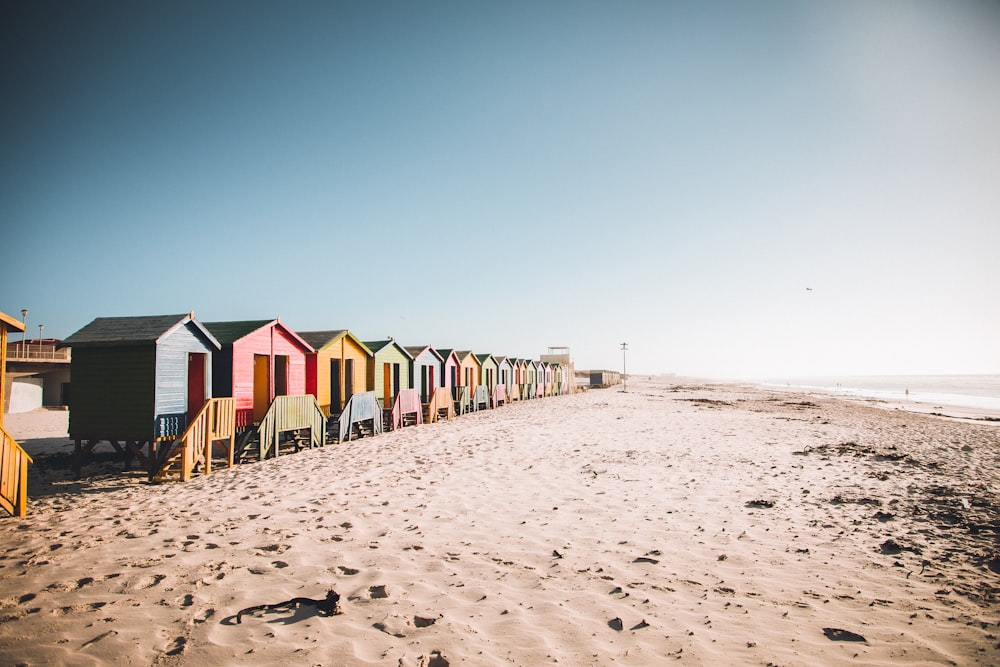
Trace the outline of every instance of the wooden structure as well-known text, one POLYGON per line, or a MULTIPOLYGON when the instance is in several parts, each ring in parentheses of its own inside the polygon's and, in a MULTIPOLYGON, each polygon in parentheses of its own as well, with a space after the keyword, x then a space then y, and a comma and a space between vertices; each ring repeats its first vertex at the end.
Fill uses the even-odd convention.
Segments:
POLYGON ((512 388, 514 384, 514 372, 512 360, 505 356, 495 356, 498 367, 498 385, 504 386, 505 402, 511 399, 512 393, 512 388))
POLYGON ((352 395, 367 391, 367 370, 374 353, 349 330, 337 330, 297 332, 315 351, 306 355, 306 392, 313 395, 327 417, 339 415, 352 395))
POLYGON ((187 427, 184 433, 170 446, 169 442, 163 443, 157 450, 157 464, 152 475, 153 481, 165 481, 170 479, 189 480, 193 472, 197 469, 208 475, 212 469, 213 450, 221 447, 225 457, 224 461, 227 467, 232 467, 234 463, 235 418, 234 399, 228 398, 210 398, 187 427))
POLYGON ((476 386, 472 394, 471 407, 472 411, 476 411, 492 408, 492 400, 489 388, 484 383, 476 386))
POLYGON ((357 437, 363 437, 377 434, 383 432, 383 413, 374 390, 355 394, 347 401, 338 421, 338 438, 340 442, 349 441, 357 437))
POLYGON ((506 404, 508 400, 507 395, 506 385, 499 383, 494 387, 491 397, 492 405, 494 409, 506 404))
POLYGON ((97 318, 63 341, 62 345, 73 349, 71 368, 73 390, 70 399, 69 434, 74 443, 74 472, 78 476, 85 460, 98 442, 107 441, 130 463, 133 457, 140 459, 151 476, 155 475, 164 459, 158 448, 176 442, 212 396, 212 361, 221 346, 218 340, 191 314, 97 318), (148 445, 148 453, 143 453, 143 447, 148 445))
POLYGON ((621 375, 619 372, 606 370, 591 370, 589 384, 591 388, 605 388, 621 383, 621 375))
MULTIPOLYGON (((325 442, 326 426, 326 417, 312 394, 276 396, 268 410, 259 424, 255 455, 258 460, 277 457, 280 453, 283 434, 294 432, 294 437, 284 438, 294 451, 322 446, 325 442), (308 434, 300 433, 308 429, 308 434)), ((244 456, 248 458, 245 451, 244 456)))
POLYGON ((491 354, 477 354, 476 357, 480 364, 480 372, 481 384, 485 385, 488 389, 488 393, 491 395, 499 380, 499 366, 495 357, 491 354))
POLYGON ((26 517, 27 506, 28 464, 33 462, 31 458, 14 438, 9 435, 4 428, 3 417, 6 401, 8 383, 6 370, 8 342, 8 331, 24 332, 23 324, 12 317, 0 311, 0 507, 16 517, 26 517))
POLYGON ((373 356, 368 368, 368 389, 374 391, 384 411, 390 409, 400 389, 410 389, 410 368, 413 358, 407 350, 391 338, 386 340, 365 342, 366 346, 372 351, 373 356))
POLYGON ((395 430, 407 426, 423 424, 423 405, 418 389, 410 389, 401 389, 397 394, 393 402, 391 413, 391 428, 395 430))
POLYGON ((455 402, 450 389, 446 387, 437 387, 428 404, 427 409, 427 423, 431 423, 444 419, 452 419, 455 415, 455 402))
POLYGON ((461 365, 456 352, 454 349, 438 349, 436 350, 443 360, 441 373, 442 381, 441 386, 447 388, 452 395, 453 400, 457 398, 455 389, 459 384, 460 371, 461 365))
POLYGON ((410 373, 412 388, 418 390, 422 404, 428 404, 436 389, 442 386, 442 367, 445 359, 430 345, 422 346, 404 346, 408 353, 412 356, 411 369, 410 373))
POLYGON ((460 364, 458 386, 469 387, 470 397, 476 388, 481 382, 481 364, 478 359, 472 351, 467 350, 463 351, 455 351, 460 364))
POLYGON ((458 415, 464 415, 471 411, 472 407, 472 399, 469 387, 460 385, 455 387, 453 391, 454 397, 454 412, 458 415))
POLYGON ((310 345, 278 319, 246 321, 208 322, 204 324, 221 344, 221 351, 213 356, 212 371, 213 396, 235 398, 236 430, 241 431, 261 422, 276 396, 306 395, 306 355, 315 351, 310 345))

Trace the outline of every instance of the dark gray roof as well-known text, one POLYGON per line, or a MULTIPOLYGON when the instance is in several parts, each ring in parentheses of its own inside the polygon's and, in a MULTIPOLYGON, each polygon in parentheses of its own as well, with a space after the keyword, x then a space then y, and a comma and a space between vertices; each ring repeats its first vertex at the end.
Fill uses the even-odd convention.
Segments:
POLYGON ((147 316, 111 317, 96 318, 90 323, 62 341, 61 347, 80 347, 90 345, 111 345, 119 343, 154 343, 167 331, 189 316, 188 313, 179 314, 147 316))
POLYGON ((230 344, 254 331, 274 322, 274 320, 253 320, 249 321, 213 322, 205 322, 204 325, 218 340, 223 345, 230 344))
POLYGON ((329 330, 321 331, 295 332, 304 340, 317 350, 343 335, 348 330, 329 330))

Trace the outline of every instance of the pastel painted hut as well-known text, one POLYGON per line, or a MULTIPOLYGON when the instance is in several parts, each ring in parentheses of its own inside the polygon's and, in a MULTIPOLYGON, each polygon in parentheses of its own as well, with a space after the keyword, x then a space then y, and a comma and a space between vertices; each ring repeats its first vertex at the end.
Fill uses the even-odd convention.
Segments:
POLYGON ((460 363, 459 374, 459 386, 469 387, 470 393, 473 393, 475 389, 481 382, 481 364, 473 352, 468 350, 462 351, 455 351, 460 363))
POLYGON ((512 393, 513 381, 513 368, 512 361, 509 357, 503 356, 495 356, 498 366, 498 384, 505 388, 505 393, 509 399, 512 393))
POLYGON ((321 408, 328 417, 340 414, 351 395, 367 391, 367 367, 374 353, 349 330, 338 330, 298 332, 299 336, 307 342, 316 351, 306 356, 306 391, 316 397, 321 408))
POLYGON ((446 387, 455 399, 454 389, 459 385, 460 371, 461 365, 456 351, 452 349, 437 349, 438 353, 442 358, 441 386, 446 387))
POLYGON ((15 440, 4 430, 3 415, 7 406, 7 374, 6 370, 8 339, 8 332, 24 332, 23 323, 0 311, 0 506, 13 516, 26 517, 27 505, 28 465, 33 462, 31 458, 15 440))
POLYGON ((511 400, 522 400, 524 396, 525 377, 526 373, 525 368, 525 360, 518 358, 510 358, 512 373, 511 400))
POLYGON ((541 397, 538 391, 539 383, 539 375, 543 375, 540 368, 540 362, 531 360, 527 360, 527 398, 532 399, 541 397))
POLYGON ((171 442, 180 437, 213 395, 213 362, 221 346, 214 334, 191 314, 98 318, 64 340, 61 345, 72 348, 71 373, 73 388, 70 398, 69 435, 75 444, 74 471, 78 475, 85 458, 99 442, 107 441, 128 460, 138 457, 153 476, 164 462, 156 451, 158 442, 171 442), (148 454, 141 452, 148 445, 148 454))
POLYGON ((552 367, 550 363, 542 361, 540 364, 542 372, 543 382, 543 395, 547 397, 552 396, 554 375, 552 367))
POLYGON ((553 395, 561 395, 565 393, 563 389, 563 376, 564 370, 562 364, 558 363, 549 363, 553 373, 552 392, 553 395))
POLYGON ((410 377, 412 378, 412 388, 418 390, 421 404, 428 404, 436 389, 441 386, 441 376, 444 359, 430 344, 420 346, 403 346, 412 357, 410 377))
POLYGON ((237 429, 261 422, 276 396, 304 395, 306 391, 306 355, 315 351, 308 343, 278 319, 267 320, 208 322, 204 324, 223 347, 213 358, 213 393, 217 396, 232 396, 235 400, 237 429))
POLYGON ((499 368, 496 358, 491 354, 486 354, 477 354, 476 357, 480 364, 480 372, 481 384, 486 385, 491 394, 499 379, 499 368))
POLYGON ((372 351, 373 356, 368 368, 368 387, 376 392, 377 398, 384 411, 389 411, 398 392, 402 389, 410 389, 410 368, 413 358, 407 350, 391 338, 387 340, 375 341, 366 341, 365 345, 372 351))

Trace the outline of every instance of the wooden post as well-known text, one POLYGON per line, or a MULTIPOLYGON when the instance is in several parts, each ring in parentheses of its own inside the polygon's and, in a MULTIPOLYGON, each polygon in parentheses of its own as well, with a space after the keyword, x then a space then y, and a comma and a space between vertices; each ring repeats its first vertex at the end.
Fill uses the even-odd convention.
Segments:
POLYGON ((2 429, 4 424, 3 420, 6 407, 5 393, 6 391, 6 368, 7 342, 8 336, 6 323, 0 322, 0 429, 2 429))

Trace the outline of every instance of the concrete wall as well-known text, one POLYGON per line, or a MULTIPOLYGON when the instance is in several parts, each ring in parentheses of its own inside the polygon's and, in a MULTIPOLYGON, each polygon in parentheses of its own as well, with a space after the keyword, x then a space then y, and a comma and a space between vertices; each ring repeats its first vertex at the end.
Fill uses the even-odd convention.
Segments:
POLYGON ((14 413, 29 412, 42 406, 44 380, 40 377, 31 376, 14 378, 11 384, 8 413, 14 413))

